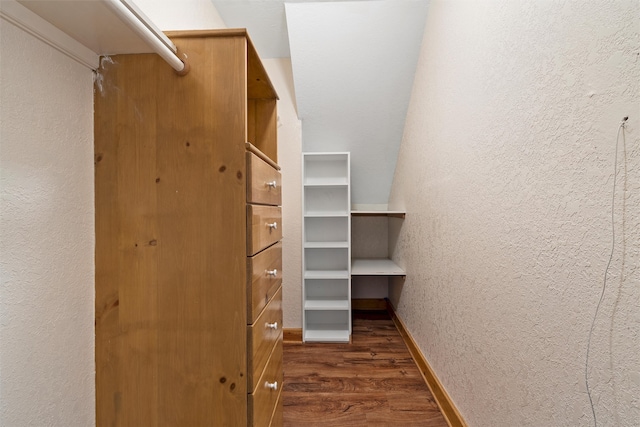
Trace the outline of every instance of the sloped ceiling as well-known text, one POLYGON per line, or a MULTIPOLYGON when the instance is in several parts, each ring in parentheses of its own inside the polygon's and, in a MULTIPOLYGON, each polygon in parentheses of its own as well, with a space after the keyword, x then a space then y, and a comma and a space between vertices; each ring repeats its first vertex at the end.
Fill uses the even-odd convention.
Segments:
POLYGON ((284 2, 280 0, 212 1, 228 27, 247 27, 261 57, 267 58, 291 56, 298 114, 302 122, 303 151, 351 151, 352 183, 352 203, 384 205, 388 200, 407 110, 428 7, 427 0, 304 1, 284 2))

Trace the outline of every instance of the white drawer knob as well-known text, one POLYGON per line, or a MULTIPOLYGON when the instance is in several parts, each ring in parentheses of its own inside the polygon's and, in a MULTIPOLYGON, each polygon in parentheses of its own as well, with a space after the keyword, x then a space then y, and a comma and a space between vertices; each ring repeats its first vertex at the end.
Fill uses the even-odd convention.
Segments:
POLYGON ((265 387, 268 389, 274 390, 274 391, 278 390, 278 383, 277 381, 272 383, 269 383, 268 381, 266 382, 265 383, 265 387))
POLYGON ((277 229, 277 222, 272 222, 274 223, 267 223, 266 226, 271 229, 277 229))
POLYGON ((272 323, 266 323, 265 326, 267 329, 271 329, 276 330, 278 329, 278 323, 276 322, 272 323))
POLYGON ((277 186, 277 182, 275 181, 269 181, 271 182, 266 182, 265 185, 269 188, 276 188, 277 186))
POLYGON ((272 277, 276 277, 277 275, 278 270, 276 269, 272 269, 274 270, 266 270, 266 273, 267 275, 272 277))

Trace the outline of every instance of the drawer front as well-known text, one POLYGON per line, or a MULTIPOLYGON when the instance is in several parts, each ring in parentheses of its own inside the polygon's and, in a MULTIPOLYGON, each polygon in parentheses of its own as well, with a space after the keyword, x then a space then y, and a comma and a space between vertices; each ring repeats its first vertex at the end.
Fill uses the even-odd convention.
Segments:
POLYGON ((272 415, 272 418, 270 423, 270 427, 283 427, 283 401, 282 392, 281 390, 277 401, 276 406, 272 415))
POLYGON ((269 164, 251 152, 246 152, 247 171, 248 175, 247 180, 247 202, 250 203, 270 205, 281 205, 281 174, 269 164))
POLYGON ((264 373, 258 382, 258 386, 253 394, 249 394, 249 412, 248 417, 249 421, 248 426, 259 427, 268 426, 277 403, 281 388, 283 379, 282 360, 283 348, 282 341, 278 341, 270 358, 264 373))
POLYGON ((276 206, 247 205, 247 254, 251 256, 274 243, 282 239, 281 208, 276 206))
POLYGON ((279 242, 265 250, 252 257, 247 258, 247 323, 252 324, 270 299, 271 299, 281 284, 282 280, 282 244, 279 242))
POLYGON ((247 360, 248 366, 248 391, 255 391, 259 385, 258 381, 264 370, 276 342, 282 342, 282 291, 280 287, 275 295, 260 315, 254 324, 247 326, 247 348, 248 356, 247 360))

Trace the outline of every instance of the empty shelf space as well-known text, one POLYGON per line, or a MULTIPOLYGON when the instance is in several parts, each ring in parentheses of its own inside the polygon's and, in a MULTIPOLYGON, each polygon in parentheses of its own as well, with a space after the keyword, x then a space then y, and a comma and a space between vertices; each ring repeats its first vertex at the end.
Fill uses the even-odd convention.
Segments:
POLYGON ((357 275, 368 276, 405 276, 406 272, 394 262, 389 259, 353 259, 351 265, 351 275, 353 276, 357 275))

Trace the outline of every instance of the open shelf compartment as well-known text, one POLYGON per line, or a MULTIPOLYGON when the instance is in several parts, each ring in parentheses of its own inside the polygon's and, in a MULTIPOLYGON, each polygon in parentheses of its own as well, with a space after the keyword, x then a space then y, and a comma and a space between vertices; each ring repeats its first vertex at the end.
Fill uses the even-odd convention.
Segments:
POLYGON ((304 177, 303 181, 304 185, 334 185, 338 184, 349 185, 349 153, 305 153, 303 165, 304 177))
POLYGON ((350 310, 305 310, 305 330, 303 335, 304 341, 327 342, 349 342, 351 330, 350 310))

